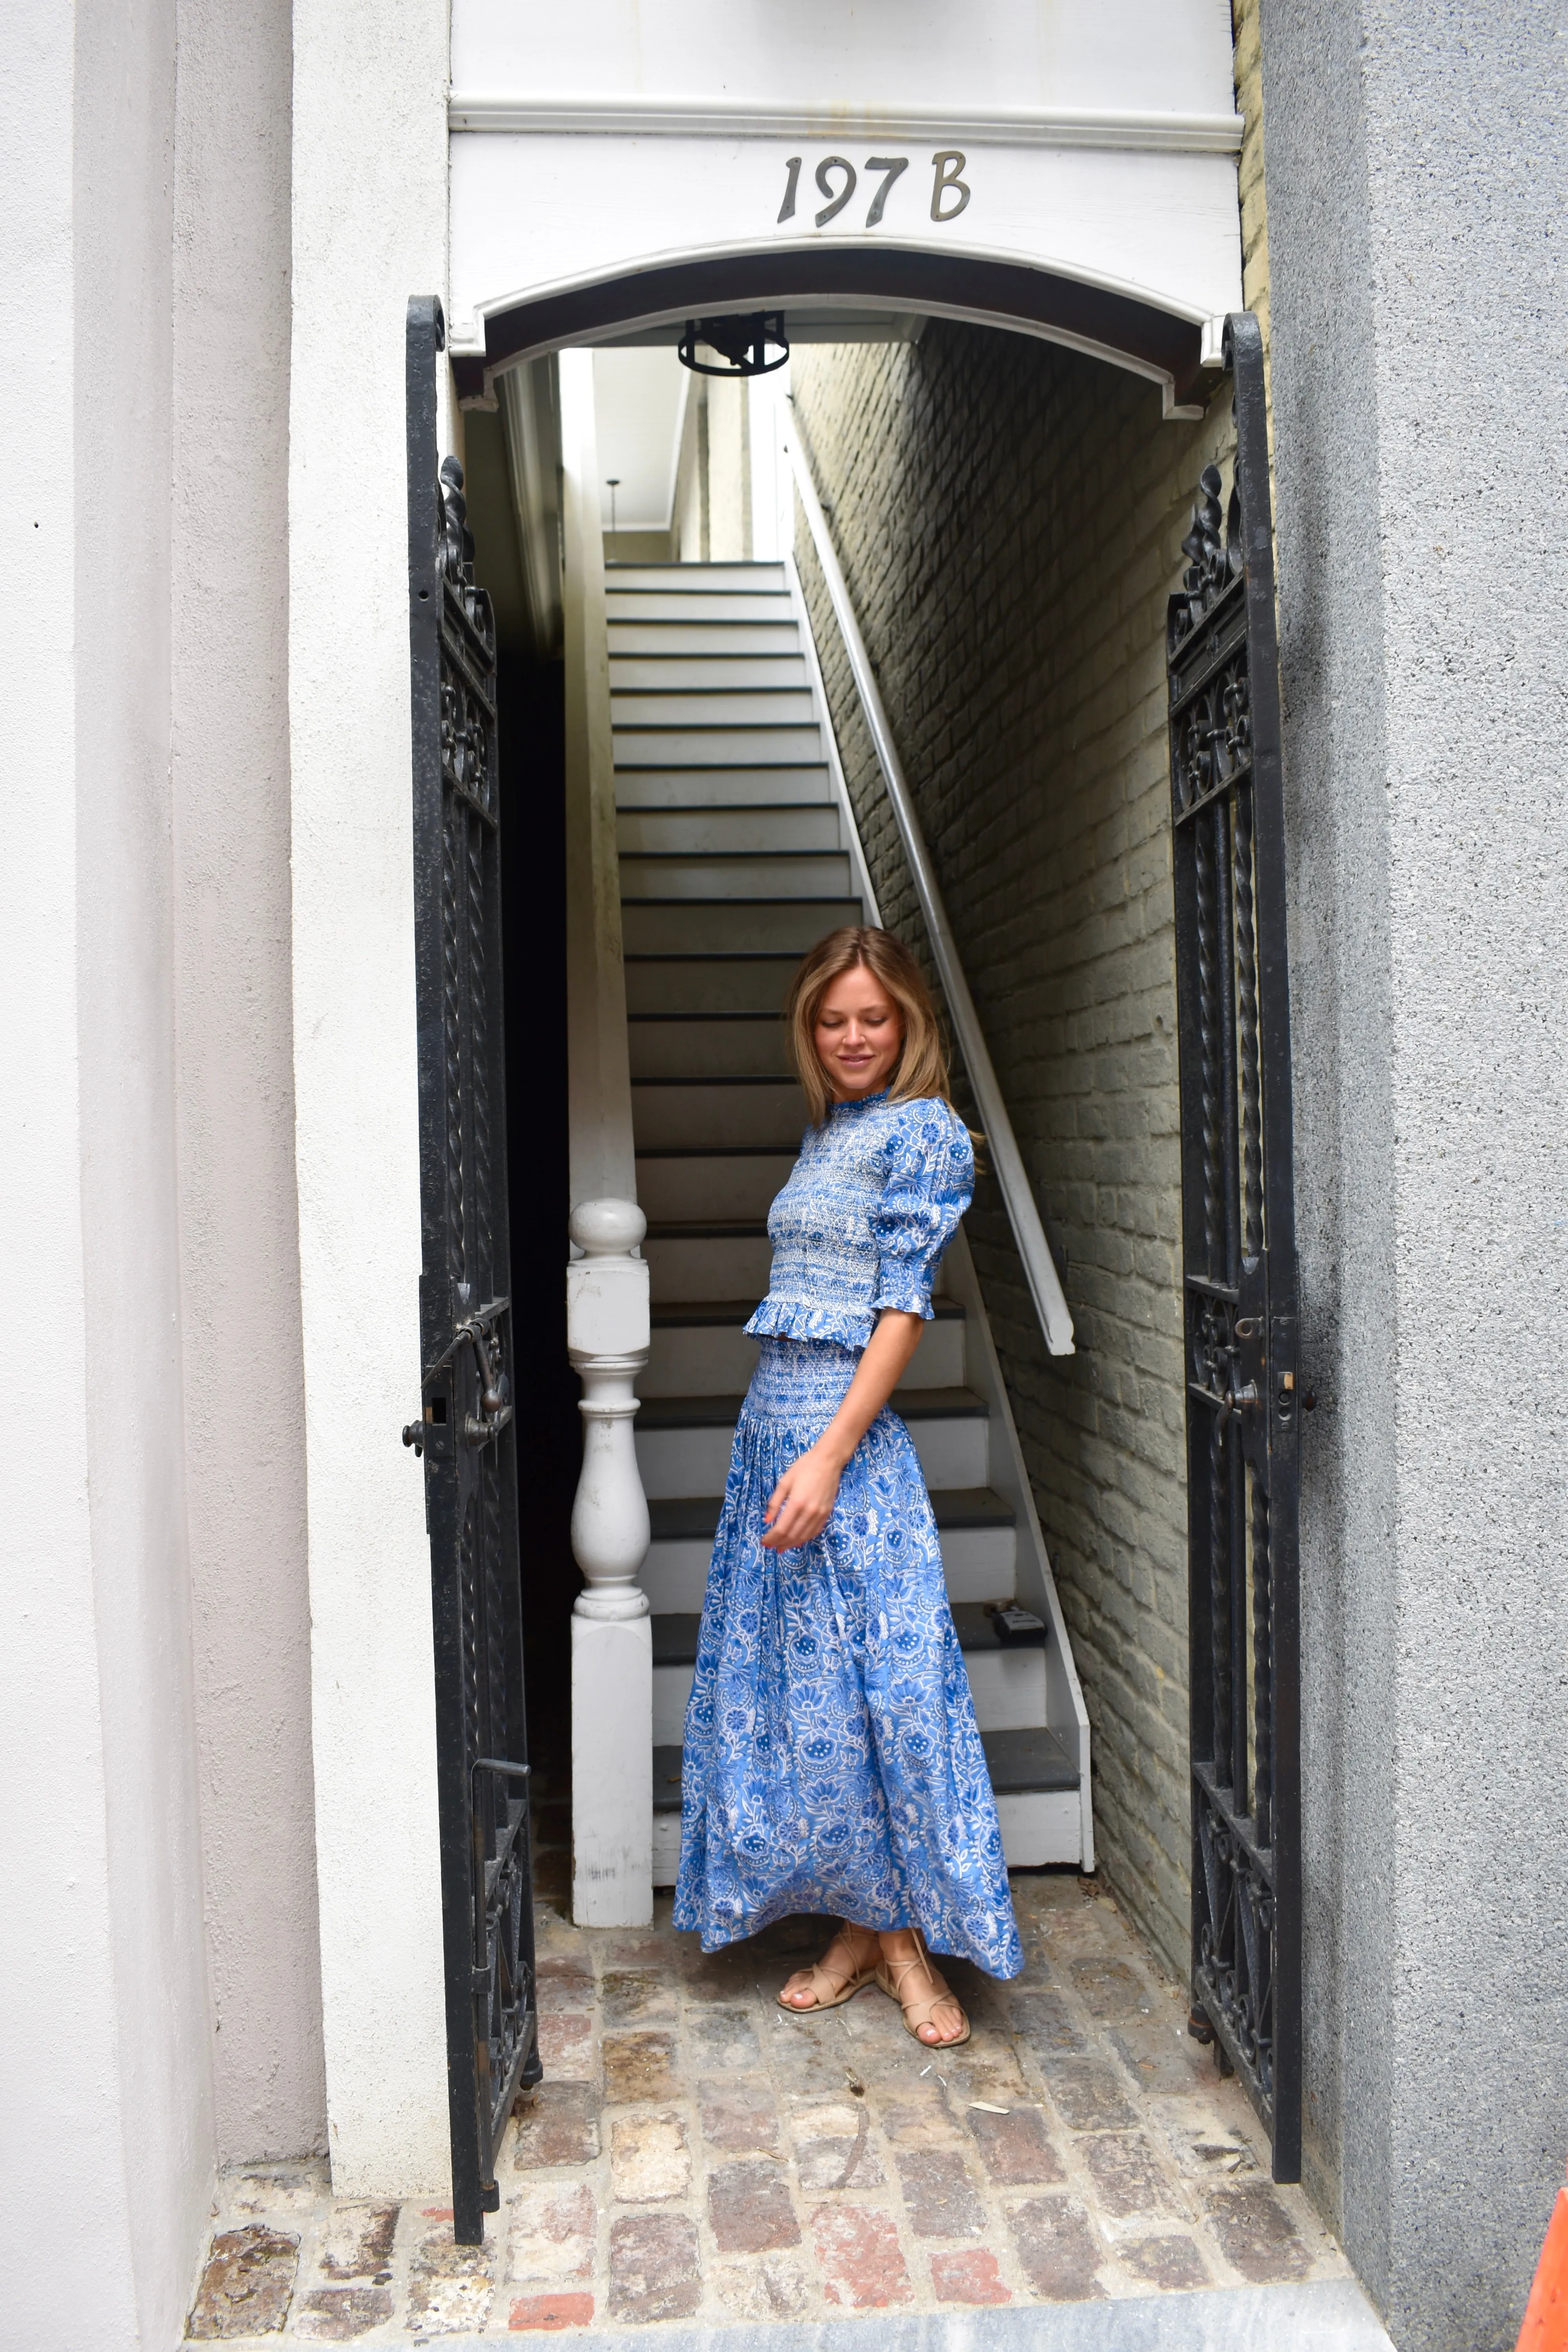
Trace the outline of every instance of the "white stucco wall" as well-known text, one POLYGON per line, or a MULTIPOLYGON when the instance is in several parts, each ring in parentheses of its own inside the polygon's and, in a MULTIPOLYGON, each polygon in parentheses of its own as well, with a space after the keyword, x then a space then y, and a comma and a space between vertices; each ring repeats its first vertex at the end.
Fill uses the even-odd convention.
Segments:
POLYGON ((296 1131, 307 1436, 316 1821, 330 2150, 342 2191, 434 2192, 449 2180, 436 1796, 429 1570, 420 1467, 398 1436, 418 1402, 420 1256, 408 685, 404 334, 407 298, 443 289, 446 278, 446 0, 413 0, 391 12, 374 0, 300 0, 294 16, 293 272, 289 505, 289 616, 296 1131))

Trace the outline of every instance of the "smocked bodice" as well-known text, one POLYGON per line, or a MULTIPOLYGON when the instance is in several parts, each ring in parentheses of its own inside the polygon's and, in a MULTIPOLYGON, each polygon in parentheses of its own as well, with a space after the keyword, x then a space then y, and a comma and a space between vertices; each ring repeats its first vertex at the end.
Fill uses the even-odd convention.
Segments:
POLYGON ((973 1155, 966 1129, 948 1106, 937 1099, 892 1102, 885 1095, 836 1106, 821 1129, 808 1129, 790 1178, 773 1202, 767 1223, 773 1254, 769 1294, 744 1328, 752 1335, 834 1341, 858 1349, 867 1344, 880 1311, 891 1307, 930 1318, 932 1278, 973 1190, 973 1155))

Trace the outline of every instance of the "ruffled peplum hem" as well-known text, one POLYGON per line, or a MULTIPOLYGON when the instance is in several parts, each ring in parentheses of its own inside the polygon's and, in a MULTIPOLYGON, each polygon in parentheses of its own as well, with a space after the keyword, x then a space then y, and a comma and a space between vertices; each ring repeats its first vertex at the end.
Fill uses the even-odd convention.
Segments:
POLYGON ((685 1730, 682 1846, 674 1921, 714 1951, 790 1913, 828 1914, 880 1928, 918 1926, 933 1951, 964 1957, 1000 1979, 1023 1969, 992 1789, 945 1589, 937 1531, 912 1441, 890 1410, 879 1414, 845 1470, 833 1518, 815 1542, 782 1555, 763 1548, 763 1515, 776 1481, 830 1420, 859 1361, 858 1346, 799 1343, 767 1334, 737 1430, 710 1574, 685 1730))
POLYGON ((876 1322, 875 1315, 836 1307, 818 1307, 768 1296, 743 1327, 745 1333, 761 1338, 772 1337, 800 1341, 826 1342, 860 1351, 868 1344, 876 1322))

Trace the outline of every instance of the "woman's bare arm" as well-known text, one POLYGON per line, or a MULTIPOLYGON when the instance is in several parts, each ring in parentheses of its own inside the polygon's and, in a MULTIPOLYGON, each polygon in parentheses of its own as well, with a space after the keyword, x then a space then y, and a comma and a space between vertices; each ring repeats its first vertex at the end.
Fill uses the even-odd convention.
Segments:
POLYGON ((913 1356, 924 1328, 921 1317, 889 1307, 883 1310, 840 1406, 820 1439, 790 1466, 773 1491, 765 1516, 764 1547, 783 1550, 805 1545, 820 1533, 831 1516, 843 1470, 873 1421, 889 1401, 913 1356))

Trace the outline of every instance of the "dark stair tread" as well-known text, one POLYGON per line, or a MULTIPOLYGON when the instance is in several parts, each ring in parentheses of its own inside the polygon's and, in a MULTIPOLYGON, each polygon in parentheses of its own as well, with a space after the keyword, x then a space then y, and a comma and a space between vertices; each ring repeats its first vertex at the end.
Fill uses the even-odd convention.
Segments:
MULTIPOLYGON (((747 1300, 680 1302, 653 1301, 649 1309, 654 1328, 728 1328, 743 1326, 756 1310, 758 1300, 752 1298, 747 1300)), ((935 1320, 961 1320, 965 1311, 959 1302, 940 1297, 932 1299, 935 1320)), ((793 1153, 795 1145, 787 1148, 793 1153)))
POLYGON ((635 1154, 636 1160, 700 1159, 768 1157, 795 1159, 798 1151, 798 1144, 726 1144, 680 1147, 672 1145, 649 1146, 638 1149, 635 1154))
POLYGON ((673 1221, 664 1220, 650 1222, 647 1229, 647 1238, 655 1239, 766 1238, 767 1227, 765 1219, 740 1220, 673 1221))
MULTIPOLYGON (((633 1087, 710 1086, 718 1087, 752 1086, 795 1087, 799 1084, 792 1071, 720 1074, 700 1073, 633 1076, 630 1082, 633 1087)), ((799 1147, 797 1139, 785 1148, 796 1152, 799 1147)))
MULTIPOLYGON (((1025 1730, 983 1732, 981 1736, 994 1793, 998 1796, 1044 1792, 1076 1792, 1080 1783, 1078 1770, 1060 1738, 1045 1727, 1025 1730)), ((680 1746, 656 1746, 653 1751, 653 1810, 656 1814, 680 1811, 682 1754, 680 1746)))
MULTIPOLYGON (((732 1427, 744 1399, 740 1393, 651 1398, 643 1400, 636 1424, 642 1431, 710 1427, 732 1427)), ((983 1398, 964 1386, 949 1386, 895 1392, 892 1408, 905 1420, 987 1418, 990 1410, 983 1398)))
POLYGON ((677 1023, 748 1022, 780 1024, 783 1015, 777 1011, 722 1010, 717 1011, 634 1012, 627 1014, 627 1023, 648 1022, 677 1023))
MULTIPOLYGON (((931 1496, 938 1530, 1013 1527, 1016 1520, 1012 1507, 990 1488, 943 1488, 933 1491, 931 1496)), ((690 1540, 711 1537, 717 1529, 722 1497, 716 1496, 649 1499, 651 1535, 654 1540, 690 1540)))
MULTIPOLYGON (((653 1663, 655 1666, 685 1666, 696 1663, 700 1617, 695 1612, 654 1613, 651 1619, 653 1663)), ((962 1649, 967 1653, 994 1653, 1024 1646, 1003 1641, 986 1604, 973 1602, 952 1603, 952 1614, 962 1649)))

